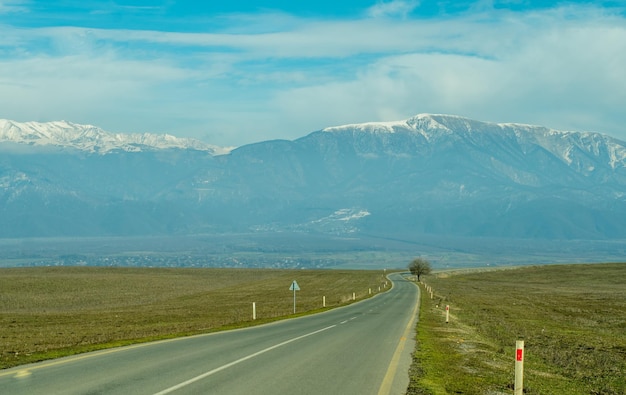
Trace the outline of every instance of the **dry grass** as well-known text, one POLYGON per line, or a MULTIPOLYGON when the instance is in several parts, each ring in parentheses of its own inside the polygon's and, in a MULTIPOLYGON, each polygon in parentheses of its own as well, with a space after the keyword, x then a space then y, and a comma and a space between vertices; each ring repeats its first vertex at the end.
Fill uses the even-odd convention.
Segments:
POLYGON ((511 394, 513 385, 515 340, 525 340, 525 394, 626 394, 626 276, 626 264, 595 264, 587 265, 533 266, 510 270, 431 276, 425 281, 435 289, 435 298, 431 301, 424 291, 418 329, 418 348, 412 374, 411 394, 511 394), (445 304, 450 305, 450 324, 445 323, 445 304))
POLYGON ((288 289, 292 281, 296 279, 302 291, 297 291, 297 313, 305 313, 321 309, 323 295, 329 308, 348 303, 354 291, 358 299, 368 297, 370 287, 375 295, 384 281, 381 271, 307 271, 235 269, 167 269, 66 267, 62 268, 22 268, 0 269, 0 369, 49 358, 134 342, 212 331, 227 327, 245 326, 293 315, 293 293, 288 289), (252 301, 257 303, 257 320, 252 322, 252 301))

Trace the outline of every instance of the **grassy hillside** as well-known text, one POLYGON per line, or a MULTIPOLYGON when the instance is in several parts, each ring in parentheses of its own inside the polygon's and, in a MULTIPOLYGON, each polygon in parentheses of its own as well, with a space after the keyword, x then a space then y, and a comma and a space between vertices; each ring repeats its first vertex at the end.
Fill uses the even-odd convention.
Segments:
POLYGON ((293 314, 293 292, 288 290, 294 279, 302 289, 296 293, 297 313, 301 314, 322 309, 322 302, 325 295, 327 308, 351 302, 353 291, 359 300, 384 289, 385 280, 382 271, 355 271, 223 269, 168 269, 62 267, 58 268, 22 268, 0 269, 0 369, 39 360, 140 341, 144 341, 266 322, 293 314), (256 303, 257 321, 252 321, 252 302, 256 303))
POLYGON ((626 264, 574 265, 534 266, 508 270, 456 273, 441 273, 426 277, 424 282, 434 289, 434 299, 430 298, 422 285, 422 304, 417 331, 418 344, 412 369, 409 394, 509 394, 513 393, 515 340, 525 340, 525 371, 524 394, 626 394, 626 271, 626 264), (445 305, 450 305, 450 323, 445 323, 445 305))

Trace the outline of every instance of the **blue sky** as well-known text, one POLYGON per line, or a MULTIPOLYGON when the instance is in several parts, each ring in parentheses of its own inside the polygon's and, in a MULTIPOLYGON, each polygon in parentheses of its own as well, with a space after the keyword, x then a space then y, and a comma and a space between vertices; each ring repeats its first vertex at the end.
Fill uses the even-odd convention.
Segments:
POLYGON ((598 131, 626 140, 626 1, 558 2, 514 0, 468 1, 293 1, 56 0, 0 0, 0 117, 18 121, 45 121, 62 120, 95 125, 112 132, 167 133, 183 137, 194 137, 216 145, 235 146, 270 139, 294 139, 324 127, 359 122, 403 120, 419 113, 455 114, 485 121, 537 124, 563 130, 598 131))

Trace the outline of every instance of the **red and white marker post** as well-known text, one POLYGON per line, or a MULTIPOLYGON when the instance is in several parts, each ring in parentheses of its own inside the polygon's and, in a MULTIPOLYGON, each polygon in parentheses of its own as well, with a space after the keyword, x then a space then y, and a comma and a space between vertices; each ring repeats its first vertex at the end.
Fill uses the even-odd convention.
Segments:
POLYGON ((449 305, 446 305, 446 323, 449 323, 449 305))
POLYGON ((515 372, 515 378, 514 395, 523 395, 523 373, 524 351, 524 341, 519 339, 516 343, 516 349, 515 372))

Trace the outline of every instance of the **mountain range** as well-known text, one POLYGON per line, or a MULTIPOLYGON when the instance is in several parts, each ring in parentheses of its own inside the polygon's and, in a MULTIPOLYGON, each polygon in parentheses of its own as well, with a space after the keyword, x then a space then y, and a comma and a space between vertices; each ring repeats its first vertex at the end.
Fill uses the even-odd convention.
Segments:
POLYGON ((53 146, 71 148, 94 153, 107 153, 115 150, 119 151, 136 152, 146 149, 169 149, 174 148, 206 151, 214 155, 227 153, 233 148, 225 148, 207 144, 198 140, 187 138, 178 138, 167 134, 163 135, 146 133, 138 134, 109 133, 93 125, 81 125, 65 121, 41 123, 37 122, 30 122, 22 123, 0 119, 0 142, 9 142, 37 146, 53 146))
POLYGON ((428 235, 566 240, 625 239, 626 233, 626 142, 602 134, 559 131, 539 126, 487 123, 449 115, 419 114, 405 121, 375 122, 325 128, 294 140, 271 140, 234 148, 217 147, 195 140, 155 134, 112 134, 93 126, 61 122, 40 123, 0 120, 0 238, 83 236, 174 235, 234 232, 296 232, 347 236, 370 235, 411 238, 428 235))

